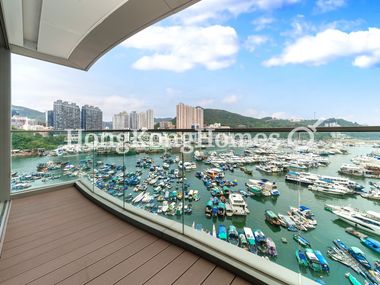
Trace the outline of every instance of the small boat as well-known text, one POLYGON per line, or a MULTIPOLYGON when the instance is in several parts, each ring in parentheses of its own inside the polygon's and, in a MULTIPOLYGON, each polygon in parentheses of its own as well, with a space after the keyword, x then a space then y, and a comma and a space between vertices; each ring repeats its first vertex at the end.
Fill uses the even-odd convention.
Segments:
POLYGON ((309 264, 309 267, 314 271, 318 272, 322 271, 322 267, 320 263, 313 250, 309 248, 308 247, 305 251, 306 256, 309 264))
POLYGON ((219 225, 218 230, 218 232, 217 237, 222 240, 227 241, 227 230, 225 226, 223 225, 219 225))
POLYGON ((345 275, 349 280, 352 285, 362 285, 352 274, 348 272, 348 273, 345 274, 345 275))
POLYGON ((234 245, 238 246, 239 244, 239 235, 237 231, 235 226, 231 225, 228 228, 228 242, 234 245))
POLYGON ((247 250, 249 250, 250 246, 245 235, 242 233, 240 234, 239 235, 239 246, 244 249, 247 250))
POLYGON ((260 252, 265 253, 263 254, 267 253, 267 239, 263 232, 261 230, 257 229, 254 232, 254 234, 256 242, 257 248, 258 248, 260 252))
POLYGON ((243 229, 247 240, 249 245, 249 250, 252 252, 256 252, 256 241, 252 231, 251 228, 247 227, 244 227, 243 229))
POLYGON ((271 238, 268 237, 267 240, 267 254, 272 257, 278 256, 277 255, 277 251, 276 246, 274 242, 271 238))
POLYGON ((305 252, 301 250, 296 250, 296 257, 299 264, 299 265, 307 267, 308 266, 308 262, 305 252))
POLYGON ((375 251, 380 254, 380 242, 377 241, 377 240, 367 237, 363 238, 362 237, 361 241, 365 246, 375 251))
POLYGON ((280 219, 273 211, 269 210, 265 210, 265 217, 266 221, 273 225, 277 226, 281 226, 281 222, 280 219))
POLYGON ((330 270, 328 263, 325 258, 319 250, 314 250, 314 252, 320 263, 322 267, 322 270, 327 272, 331 271, 330 270))
POLYGON ((295 234, 294 236, 293 234, 293 239, 302 246, 305 247, 311 247, 310 243, 304 238, 301 236, 297 234, 295 234))
POLYGON ((351 247, 348 251, 358 262, 366 268, 369 269, 371 269, 371 265, 367 259, 364 255, 364 254, 359 248, 355 247, 351 247))
POLYGON ((288 242, 286 238, 284 237, 281 238, 282 243, 287 244, 288 242))

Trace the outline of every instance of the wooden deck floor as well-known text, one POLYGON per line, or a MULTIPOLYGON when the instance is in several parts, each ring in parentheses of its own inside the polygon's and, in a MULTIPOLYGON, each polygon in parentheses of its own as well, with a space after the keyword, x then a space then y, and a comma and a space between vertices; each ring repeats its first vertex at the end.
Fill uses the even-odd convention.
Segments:
POLYGON ((244 285, 249 283, 229 272, 191 253, 137 228, 115 217, 97 206, 85 198, 75 188, 68 188, 63 190, 39 194, 32 196, 13 200, 4 244, 3 253, 0 259, 0 284, 7 284, 111 284, 149 284, 153 285, 176 284, 211 284, 222 285, 227 284, 244 285))

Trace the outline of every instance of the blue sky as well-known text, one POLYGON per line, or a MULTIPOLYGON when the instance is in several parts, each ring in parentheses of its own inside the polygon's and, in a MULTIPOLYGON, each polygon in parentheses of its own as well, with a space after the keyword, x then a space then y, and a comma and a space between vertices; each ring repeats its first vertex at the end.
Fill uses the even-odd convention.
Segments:
POLYGON ((314 112, 318 118, 337 117, 372 125, 380 125, 380 16, 380 2, 375 0, 203 0, 190 8, 165 20, 127 40, 112 50, 102 58, 87 72, 75 70, 18 56, 13 56, 13 104, 26 106, 43 111, 50 109, 54 100, 62 99, 84 104, 93 104, 103 109, 105 120, 111 120, 113 114, 122 111, 143 110, 153 107, 156 117, 175 117, 175 105, 179 102, 211 108, 223 109, 254 117, 272 116, 279 118, 313 118, 314 112))

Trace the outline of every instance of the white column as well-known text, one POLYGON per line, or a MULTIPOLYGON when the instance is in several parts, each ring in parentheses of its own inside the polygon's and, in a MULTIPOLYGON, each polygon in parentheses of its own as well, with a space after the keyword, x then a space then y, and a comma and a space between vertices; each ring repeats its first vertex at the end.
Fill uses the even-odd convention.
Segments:
POLYGON ((10 196, 11 174, 11 60, 10 51, 0 46, 0 201, 9 200, 10 196))

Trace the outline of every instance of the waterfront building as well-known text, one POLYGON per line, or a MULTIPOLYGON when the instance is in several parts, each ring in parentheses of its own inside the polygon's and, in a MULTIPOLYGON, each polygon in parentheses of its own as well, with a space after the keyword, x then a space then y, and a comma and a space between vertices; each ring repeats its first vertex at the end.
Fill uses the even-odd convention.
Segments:
POLYGON ((161 121, 159 124, 159 128, 162 129, 171 129, 175 128, 175 127, 171 121, 161 121))
POLYGON ((113 117, 112 124, 112 128, 115 130, 120 130, 129 129, 130 126, 129 117, 128 113, 125 111, 114 115, 113 117))
POLYGON ((139 125, 138 127, 138 121, 139 117, 137 112, 136 111, 132 111, 130 115, 129 125, 130 129, 134 130, 138 129, 139 125))
POLYGON ((70 103, 62 101, 63 100, 58 100, 54 102, 54 129, 56 130, 79 129, 81 126, 80 114, 80 110, 79 106, 74 103, 70 103))
POLYGON ((195 107, 189 106, 182 103, 181 103, 176 106, 176 128, 179 129, 204 128, 204 110, 203 108, 199 106, 195 107))
POLYGON ((154 129, 154 111, 152 109, 148 109, 146 112, 146 128, 149 129, 154 129))
POLYGON ((84 130, 101 130, 103 126, 103 114, 101 110, 97 107, 86 105, 82 107, 81 112, 81 128, 84 130))
POLYGON ((46 126, 49 127, 53 127, 54 129, 54 111, 52 110, 50 110, 46 112, 46 126))
POLYGON ((138 125, 137 129, 146 129, 147 127, 147 121, 146 114, 145 112, 141 112, 139 113, 138 114, 138 122, 137 126, 138 125))

